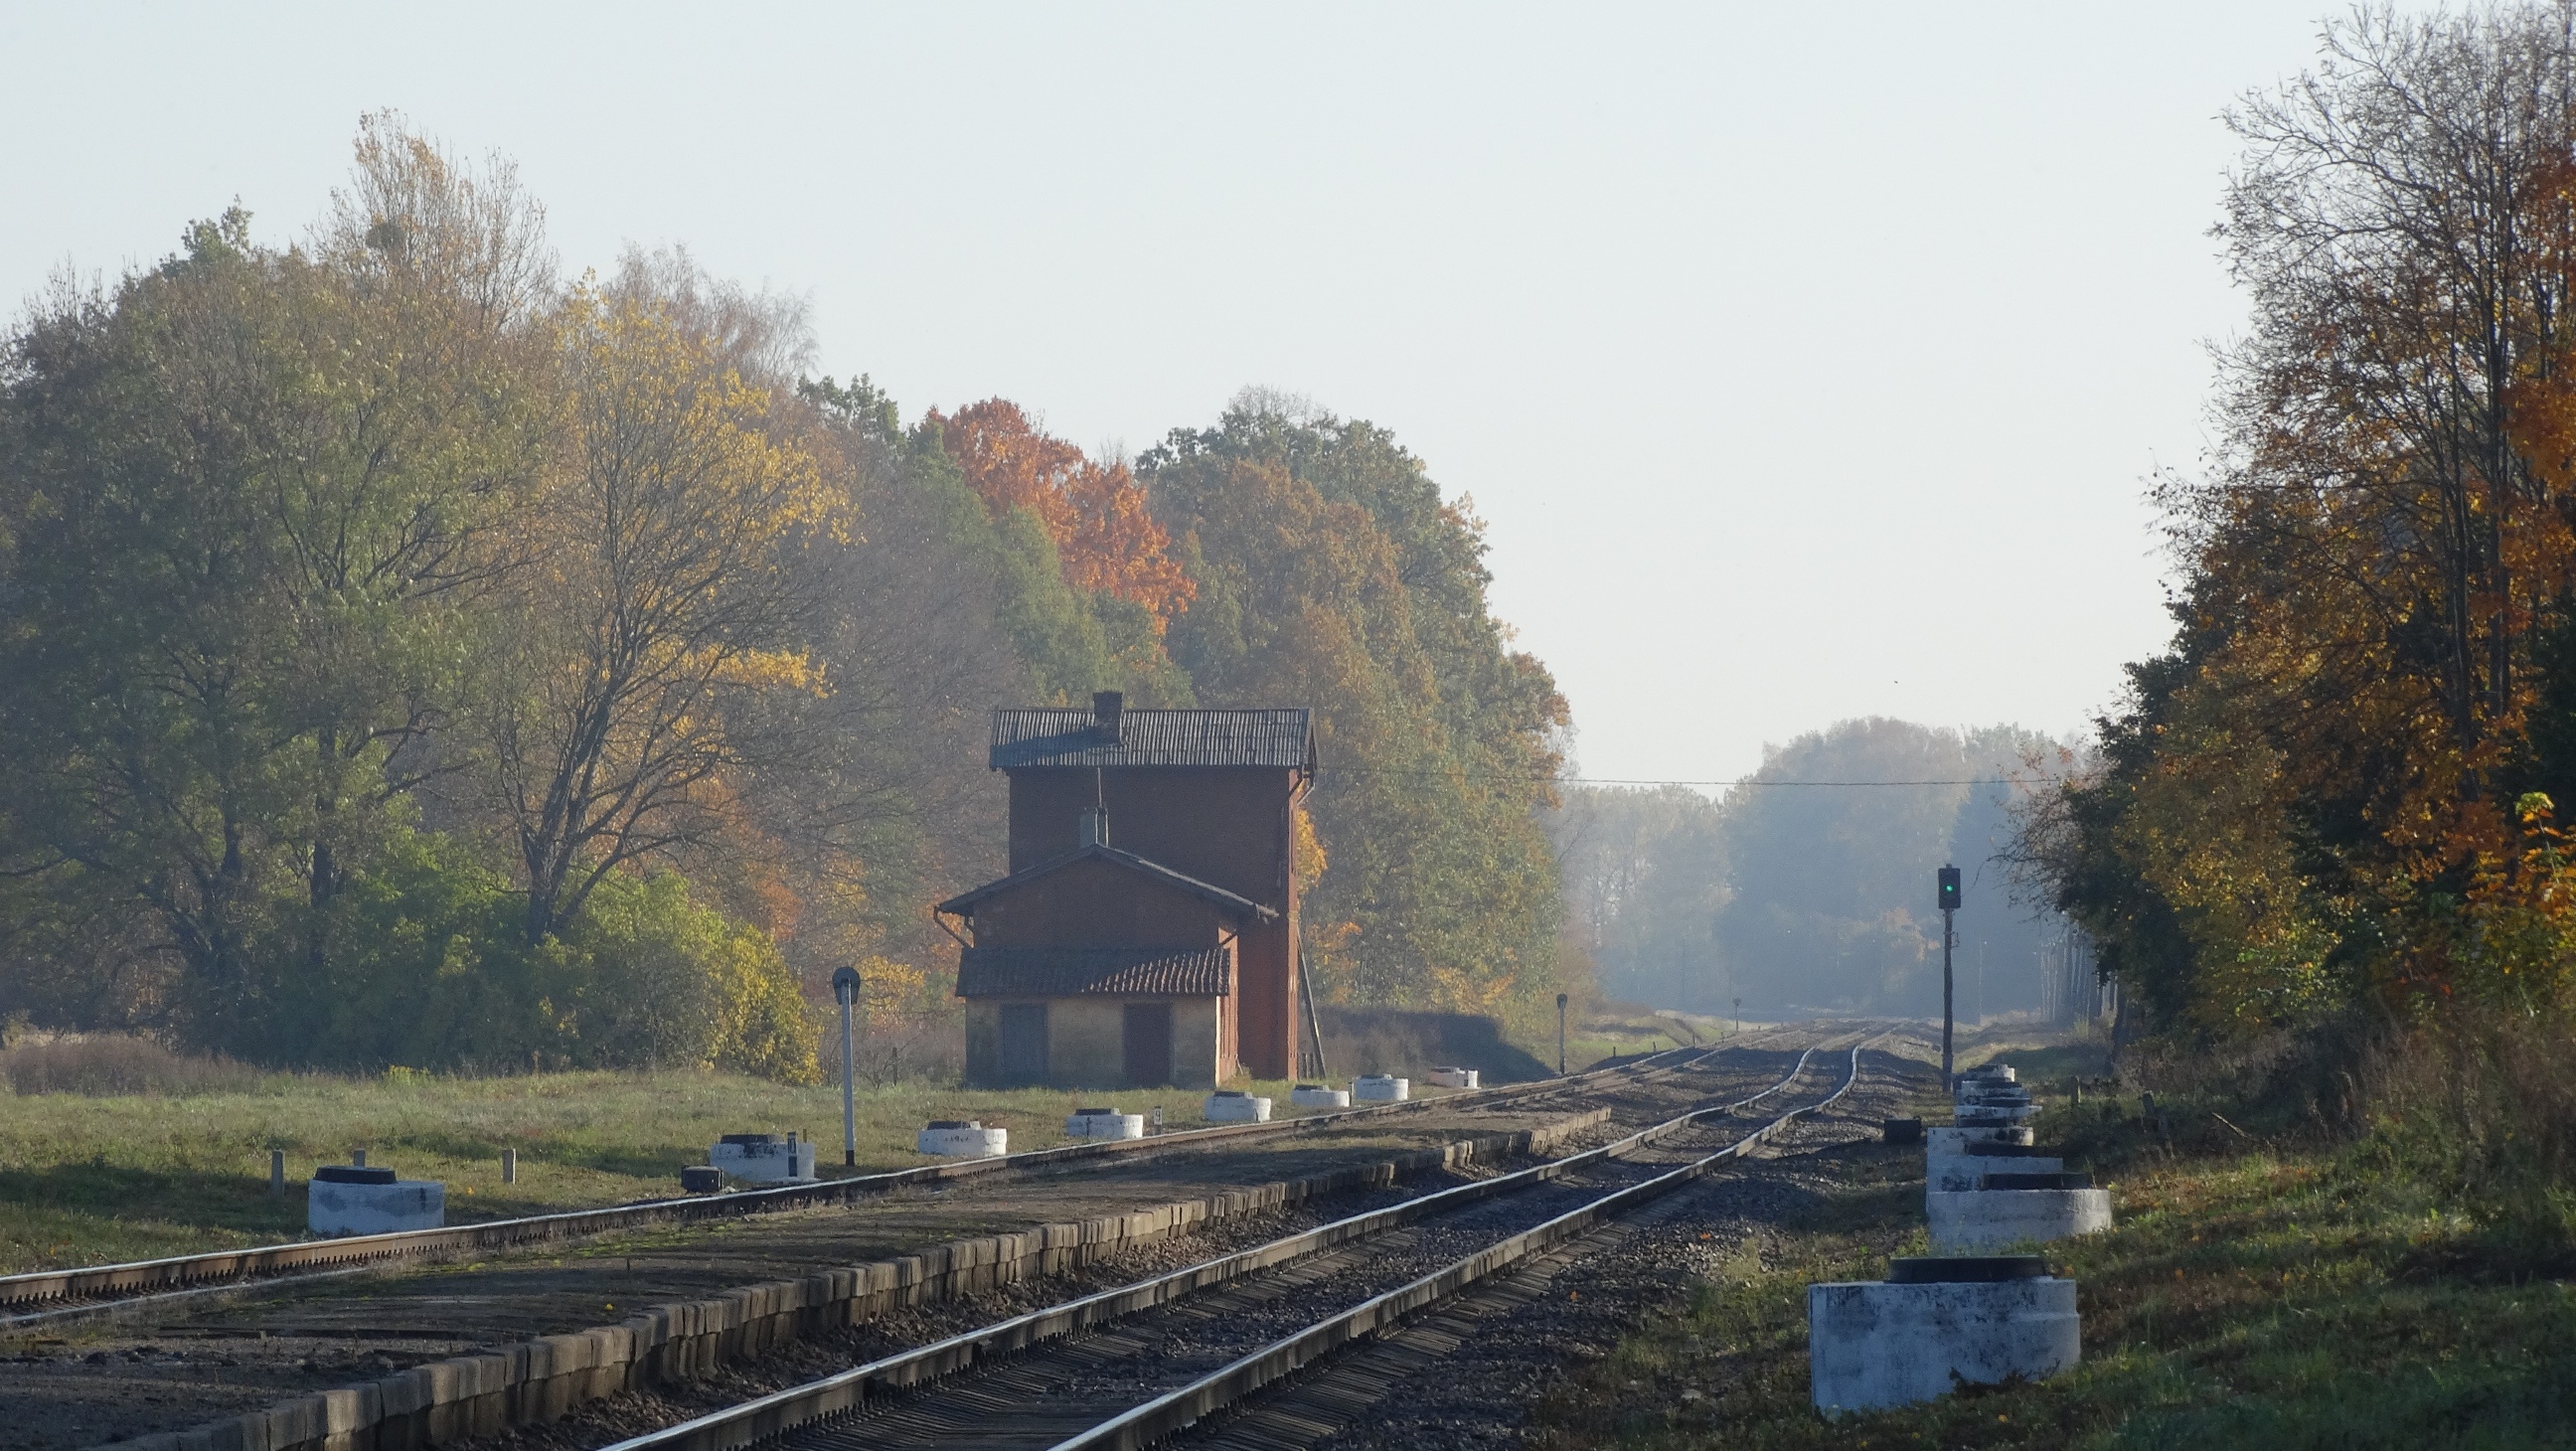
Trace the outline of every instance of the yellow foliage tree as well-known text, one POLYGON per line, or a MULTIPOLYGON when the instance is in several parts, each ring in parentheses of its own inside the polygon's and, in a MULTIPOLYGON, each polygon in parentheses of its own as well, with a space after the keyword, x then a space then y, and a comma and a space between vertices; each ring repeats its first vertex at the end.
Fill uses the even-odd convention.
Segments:
POLYGON ((685 302, 631 271, 616 287, 586 284, 572 292, 560 316, 565 454, 529 529, 532 558, 497 650, 489 733, 504 810, 514 829, 529 893, 526 933, 533 943, 561 929, 607 872, 698 839, 721 826, 724 779, 784 753, 787 742, 761 733, 764 697, 824 689, 801 629, 814 601, 788 556, 804 534, 846 529, 847 496, 830 488, 802 429, 803 415, 775 381, 747 376, 710 332, 692 325, 685 302))

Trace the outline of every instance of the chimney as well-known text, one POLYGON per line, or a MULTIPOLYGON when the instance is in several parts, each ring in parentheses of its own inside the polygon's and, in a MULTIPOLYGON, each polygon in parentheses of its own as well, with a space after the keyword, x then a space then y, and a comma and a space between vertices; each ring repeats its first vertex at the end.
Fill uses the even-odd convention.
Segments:
POLYGON ((1122 744, 1123 693, 1116 691, 1095 692, 1093 700, 1096 731, 1112 745, 1122 744))
POLYGON ((1078 845, 1085 848, 1108 845, 1108 814, 1104 807, 1094 806, 1083 810, 1080 814, 1078 828, 1078 845))

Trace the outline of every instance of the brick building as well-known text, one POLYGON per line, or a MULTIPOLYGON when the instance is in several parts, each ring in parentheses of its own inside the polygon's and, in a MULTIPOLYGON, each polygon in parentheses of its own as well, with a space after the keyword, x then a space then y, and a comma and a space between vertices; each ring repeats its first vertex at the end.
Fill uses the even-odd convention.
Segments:
POLYGON ((1294 1076, 1305 1026, 1301 994, 1292 809, 1314 778, 1315 746, 1307 709, 1126 710, 1118 693, 1101 693, 1090 708, 997 709, 989 764, 1009 777, 1009 874, 938 905, 941 920, 963 919, 958 993, 968 1004, 966 1072, 970 1084, 1048 1083, 1063 1086, 1215 1086, 1242 1072, 1271 1079, 1294 1076))

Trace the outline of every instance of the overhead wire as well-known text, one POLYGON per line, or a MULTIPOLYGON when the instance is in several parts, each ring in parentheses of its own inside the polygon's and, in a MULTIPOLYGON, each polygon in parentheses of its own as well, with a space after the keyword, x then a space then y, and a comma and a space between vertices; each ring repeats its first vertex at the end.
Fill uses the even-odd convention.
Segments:
POLYGON ((1696 779, 1603 778, 1456 772, 1433 769, 1401 770, 1319 766, 1318 775, 1437 777, 1465 780, 1596 786, 1773 787, 1818 787, 1841 788, 2022 785, 2022 781, 2012 777, 1891 780, 1808 780, 1747 777, 1728 779, 1696 779))

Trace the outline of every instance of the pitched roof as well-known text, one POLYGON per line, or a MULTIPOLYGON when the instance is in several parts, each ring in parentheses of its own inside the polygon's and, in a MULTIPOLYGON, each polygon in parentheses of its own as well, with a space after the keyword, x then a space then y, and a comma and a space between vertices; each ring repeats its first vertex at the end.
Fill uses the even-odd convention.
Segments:
POLYGON ((1005 948, 969 947, 962 954, 956 994, 962 997, 1019 995, 1062 996, 1093 994, 1127 994, 1192 996, 1223 996, 1231 994, 1231 950, 1224 947, 1193 949, 1127 948, 1005 948))
POLYGON ((1108 846, 1091 845, 1037 864, 948 899, 934 909, 937 913, 971 916, 976 905, 994 896, 1087 859, 1097 859, 1209 901, 1230 914, 1266 922, 1277 919, 1276 910, 1128 852, 1108 846))
POLYGON ((1036 767, 1208 767, 1243 766, 1311 770, 1316 762, 1310 709, 1302 707, 1258 709, 1126 709, 1104 719, 1094 708, 998 708, 994 713, 990 761, 992 769, 1036 767))

